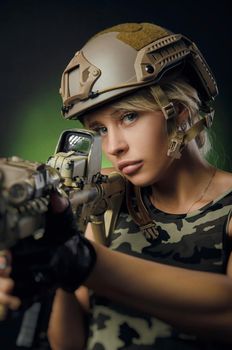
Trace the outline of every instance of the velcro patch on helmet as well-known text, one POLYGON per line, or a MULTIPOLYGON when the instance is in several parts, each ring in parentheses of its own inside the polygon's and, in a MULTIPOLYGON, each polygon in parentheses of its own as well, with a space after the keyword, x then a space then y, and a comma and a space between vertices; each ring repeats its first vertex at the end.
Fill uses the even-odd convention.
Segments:
POLYGON ((154 24, 148 23, 125 23, 123 24, 117 25, 102 31, 96 35, 98 36, 105 33, 114 32, 118 32, 117 38, 137 50, 139 50, 149 44, 157 40, 170 34, 168 30, 154 24))

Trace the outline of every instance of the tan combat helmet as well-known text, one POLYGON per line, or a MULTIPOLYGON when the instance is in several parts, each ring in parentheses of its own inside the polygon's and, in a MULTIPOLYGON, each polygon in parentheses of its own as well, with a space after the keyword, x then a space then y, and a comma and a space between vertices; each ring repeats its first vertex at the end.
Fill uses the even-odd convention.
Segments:
MULTIPOLYGON (((179 74, 186 76, 191 85, 198 91, 202 104, 202 110, 210 115, 209 104, 218 93, 216 82, 210 69, 196 45, 191 40, 180 34, 175 34, 157 25, 148 23, 124 23, 102 31, 89 40, 83 48, 77 52, 66 68, 62 76, 60 92, 63 100, 62 112, 65 119, 76 119, 84 113, 113 99, 129 93, 142 87, 154 84, 158 86, 160 81, 171 79, 179 74)), ((157 98, 166 118, 175 117, 175 111, 172 103, 170 103, 160 89, 157 93, 157 98)))

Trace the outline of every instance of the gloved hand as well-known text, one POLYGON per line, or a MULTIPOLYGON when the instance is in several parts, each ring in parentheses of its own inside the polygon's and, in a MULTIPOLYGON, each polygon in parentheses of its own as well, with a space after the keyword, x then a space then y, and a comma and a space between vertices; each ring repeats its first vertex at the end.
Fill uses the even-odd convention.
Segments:
POLYGON ((64 205, 61 200, 64 200, 56 195, 51 199, 51 204, 53 208, 47 219, 47 223, 48 239, 55 235, 56 242, 63 242, 64 238, 72 237, 65 244, 58 247, 50 262, 51 273, 53 274, 53 278, 56 284, 68 292, 74 292, 85 280, 95 265, 96 259, 96 253, 91 243, 84 237, 83 233, 78 230, 77 224, 70 205, 61 213, 64 205))
POLYGON ((70 205, 62 205, 62 199, 55 193, 46 219, 46 230, 43 239, 35 240, 32 236, 19 241, 17 245, 12 250, 12 272, 11 276, 15 282, 14 294, 18 296, 23 300, 27 299, 33 302, 57 287, 61 287, 68 292, 72 292, 81 285, 88 276, 94 266, 96 259, 96 254, 94 249, 90 242, 78 230, 75 218, 70 205))
POLYGON ((68 292, 73 292, 86 280, 93 268, 95 264, 96 260, 96 253, 92 244, 80 233, 78 233, 74 236, 63 245, 58 248, 51 261, 51 268, 54 274, 54 280, 56 280, 58 286, 68 292))

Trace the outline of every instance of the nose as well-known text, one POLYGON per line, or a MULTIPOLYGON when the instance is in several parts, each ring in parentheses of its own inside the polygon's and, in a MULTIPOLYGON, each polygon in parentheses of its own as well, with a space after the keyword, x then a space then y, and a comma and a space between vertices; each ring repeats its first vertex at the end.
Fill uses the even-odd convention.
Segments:
POLYGON ((121 132, 117 129, 118 130, 110 129, 112 130, 108 130, 107 145, 106 143, 105 151, 108 155, 113 156, 119 156, 125 153, 128 149, 128 144, 122 132, 121 132))

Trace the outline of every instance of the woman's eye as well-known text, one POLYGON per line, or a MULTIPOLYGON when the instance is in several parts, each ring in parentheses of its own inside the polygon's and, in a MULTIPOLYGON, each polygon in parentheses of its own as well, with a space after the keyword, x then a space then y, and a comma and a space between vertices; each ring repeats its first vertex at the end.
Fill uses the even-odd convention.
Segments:
POLYGON ((124 123, 129 124, 130 124, 136 120, 138 116, 137 113, 133 112, 129 112, 131 113, 127 113, 122 116, 122 119, 124 123))
POLYGON ((102 127, 98 126, 100 127, 95 127, 94 130, 95 131, 101 136, 103 136, 107 134, 107 128, 103 126, 102 127))

